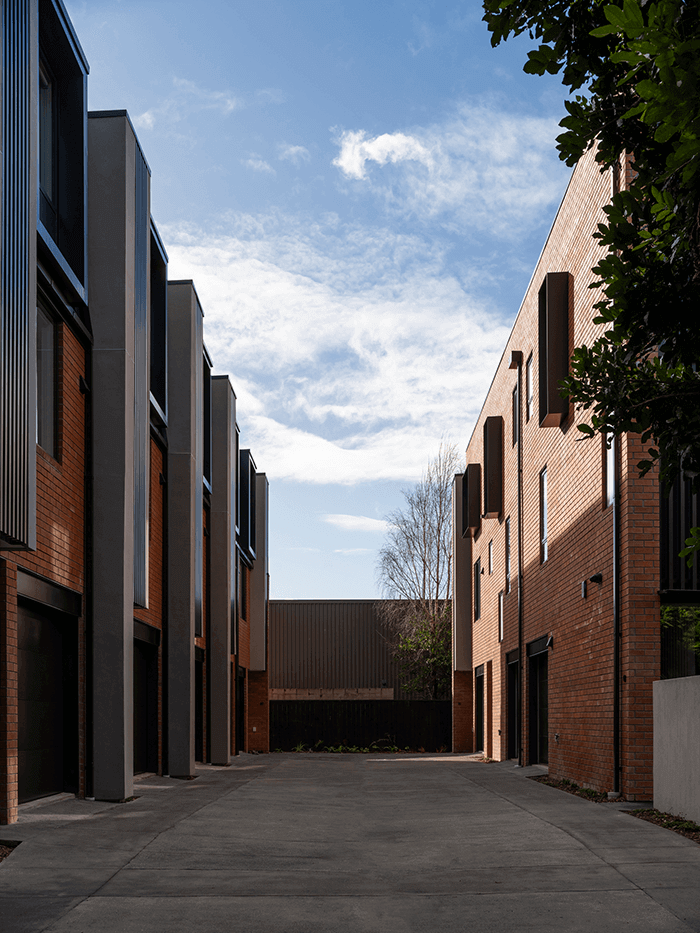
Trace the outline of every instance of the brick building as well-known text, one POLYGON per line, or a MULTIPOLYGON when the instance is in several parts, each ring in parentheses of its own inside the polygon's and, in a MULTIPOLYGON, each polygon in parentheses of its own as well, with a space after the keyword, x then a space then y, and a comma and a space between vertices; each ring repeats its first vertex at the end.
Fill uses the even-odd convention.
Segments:
POLYGON ((481 750, 492 759, 548 764, 551 775, 635 800, 652 799, 653 683, 663 676, 676 676, 662 660, 660 625, 662 605, 700 602, 697 581, 683 572, 677 556, 697 505, 681 482, 668 498, 661 495, 656 475, 640 478, 636 467, 644 452, 637 436, 625 435, 608 447, 603 438, 584 439, 576 426, 587 418, 557 392, 574 347, 592 342, 601 329, 592 323, 598 292, 589 288, 602 248, 592 237, 616 181, 611 172, 601 173, 590 152, 577 165, 529 285, 466 452, 466 472, 456 478, 454 490, 453 749, 481 750))
POLYGON ((203 343, 203 312, 193 283, 168 281, 166 252, 150 213, 151 173, 126 111, 87 113, 87 62, 61 0, 3 0, 2 115, 3 139, 0 301, 0 822, 13 822, 20 803, 61 791, 119 801, 132 795, 134 772, 193 775, 196 760, 226 763, 237 749, 266 748, 265 708, 248 715, 246 685, 266 679, 267 571, 267 482, 248 455, 242 492, 234 394, 227 376, 212 376, 212 362, 203 343), (253 540, 240 541, 239 517, 249 506, 253 486, 253 540), (239 567, 245 562, 246 612, 240 612, 239 567))

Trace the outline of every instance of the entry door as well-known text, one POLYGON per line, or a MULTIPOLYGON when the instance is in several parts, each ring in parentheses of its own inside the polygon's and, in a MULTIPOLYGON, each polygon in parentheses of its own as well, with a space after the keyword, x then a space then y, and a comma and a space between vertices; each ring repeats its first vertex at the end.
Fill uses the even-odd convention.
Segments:
POLYGON ((236 725, 236 738, 235 749, 236 753, 245 751, 245 670, 239 666, 236 681, 235 715, 236 725))
POLYGON ((156 647, 138 639, 134 639, 134 670, 133 685, 134 693, 133 716, 134 760, 134 774, 158 771, 158 656, 156 647))
POLYGON ((76 792, 78 788, 78 687, 77 664, 77 627, 74 619, 35 604, 29 605, 22 602, 18 606, 18 777, 20 803, 65 791, 76 792))
POLYGON ((520 715, 519 711, 520 701, 519 668, 520 664, 519 660, 508 663, 507 670, 507 754, 509 759, 518 758, 520 749, 520 715))
POLYGON ((204 762, 204 725, 203 721, 204 711, 204 661, 199 659, 195 659, 195 761, 204 762))
POLYGON ((529 701, 530 763, 548 764, 548 655, 545 651, 530 658, 529 701))
POLYGON ((482 666, 476 670, 475 683, 475 751, 484 751, 484 671, 482 666))

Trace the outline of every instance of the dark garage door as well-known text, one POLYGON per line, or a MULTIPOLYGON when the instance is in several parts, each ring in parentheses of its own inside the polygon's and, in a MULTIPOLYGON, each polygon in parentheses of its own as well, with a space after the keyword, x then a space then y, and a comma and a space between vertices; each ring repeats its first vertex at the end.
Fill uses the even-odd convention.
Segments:
POLYGON ((77 626, 74 618, 22 600, 18 606, 18 774, 20 803, 64 791, 77 792, 78 758, 78 688, 77 665, 77 626))

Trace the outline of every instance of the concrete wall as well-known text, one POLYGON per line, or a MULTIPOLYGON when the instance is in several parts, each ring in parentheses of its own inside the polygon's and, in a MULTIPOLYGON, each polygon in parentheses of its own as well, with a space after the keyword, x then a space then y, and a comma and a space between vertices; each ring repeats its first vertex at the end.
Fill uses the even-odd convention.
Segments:
POLYGON ((212 381, 212 436, 211 559, 210 628, 208 634, 207 649, 210 653, 210 697, 211 701, 210 722, 211 733, 210 738, 211 763, 225 765, 230 763, 231 747, 232 687, 231 682, 231 637, 235 608, 235 518, 237 465, 236 450, 236 397, 227 376, 215 376, 212 381))
POLYGON ((654 749, 653 783, 654 805, 657 809, 690 819, 700 823, 700 676, 656 681, 653 686, 654 749))
POLYGON ((99 799, 123 799, 133 794, 133 621, 134 593, 134 481, 135 393, 135 198, 137 142, 126 112, 93 114, 88 122, 89 158, 89 266, 91 313, 94 337, 92 398, 93 402, 93 488, 97 491, 93 503, 94 532, 93 537, 93 794, 99 799))
POLYGON ((195 770, 194 684, 195 613, 201 610, 201 570, 203 493, 201 424, 202 418, 203 342, 203 314, 192 281, 168 282, 168 383, 169 387, 168 514, 169 553, 168 558, 169 613, 167 670, 169 687, 168 700, 168 767, 171 776, 190 777, 195 770))

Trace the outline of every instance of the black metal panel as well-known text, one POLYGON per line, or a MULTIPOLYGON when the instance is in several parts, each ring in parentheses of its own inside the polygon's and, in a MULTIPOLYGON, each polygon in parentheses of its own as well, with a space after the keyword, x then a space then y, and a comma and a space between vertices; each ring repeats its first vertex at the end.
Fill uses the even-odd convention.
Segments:
POLYGON ((502 512, 503 504, 503 418, 499 416, 491 416, 486 418, 483 429, 484 445, 484 518, 498 518, 502 512))
POLYGON ((155 647, 159 647, 161 640, 161 631, 153 626, 134 619, 134 629, 133 634, 135 639, 155 647))
POLYGON ((17 574, 17 595, 51 607, 65 613, 79 617, 82 611, 82 597, 80 593, 70 590, 51 581, 28 572, 18 569, 17 574))
MULTIPOLYGON (((689 569, 686 559, 679 556, 680 551, 685 547, 685 540, 689 537, 691 528, 700 526, 700 511, 697 492, 693 492, 691 481, 678 476, 667 495, 666 489, 662 487, 660 493, 660 515, 661 521, 660 544, 660 585, 662 600, 668 591, 680 591, 687 592, 700 590, 700 570, 697 559, 689 569)), ((668 601, 678 602, 677 592, 668 601)))
POLYGON ((2 233, 0 249, 0 548, 34 548, 36 539, 35 438, 35 395, 36 373, 35 344, 35 308, 30 306, 30 264, 34 212, 32 206, 35 196, 32 186, 32 66, 31 4, 26 0, 8 0, 3 4, 2 67, 2 233))
POLYGON ((210 493, 212 489, 212 397, 211 376, 212 366, 211 361, 205 348, 203 362, 203 416, 202 420, 203 440, 203 480, 210 493))
POLYGON ((473 536, 478 532, 481 524, 481 464, 468 464, 462 478, 462 537, 473 536))
POLYGON ((149 170, 138 147, 136 147, 135 163, 134 294, 134 536, 134 603, 144 607, 148 607, 148 562, 150 443, 150 399, 148 333, 149 313, 149 268, 148 264, 150 221, 148 198, 149 180, 149 170))
POLYGON ((567 377, 569 368, 569 272, 547 273, 539 294, 539 421, 541 427, 560 426, 569 409, 568 399, 561 396, 559 389, 561 381, 567 377))
POLYGON ((270 748, 290 751, 300 744, 313 748, 318 742, 328 746, 370 747, 373 742, 395 745, 402 749, 451 750, 451 701, 333 701, 283 701, 270 701, 270 748))

